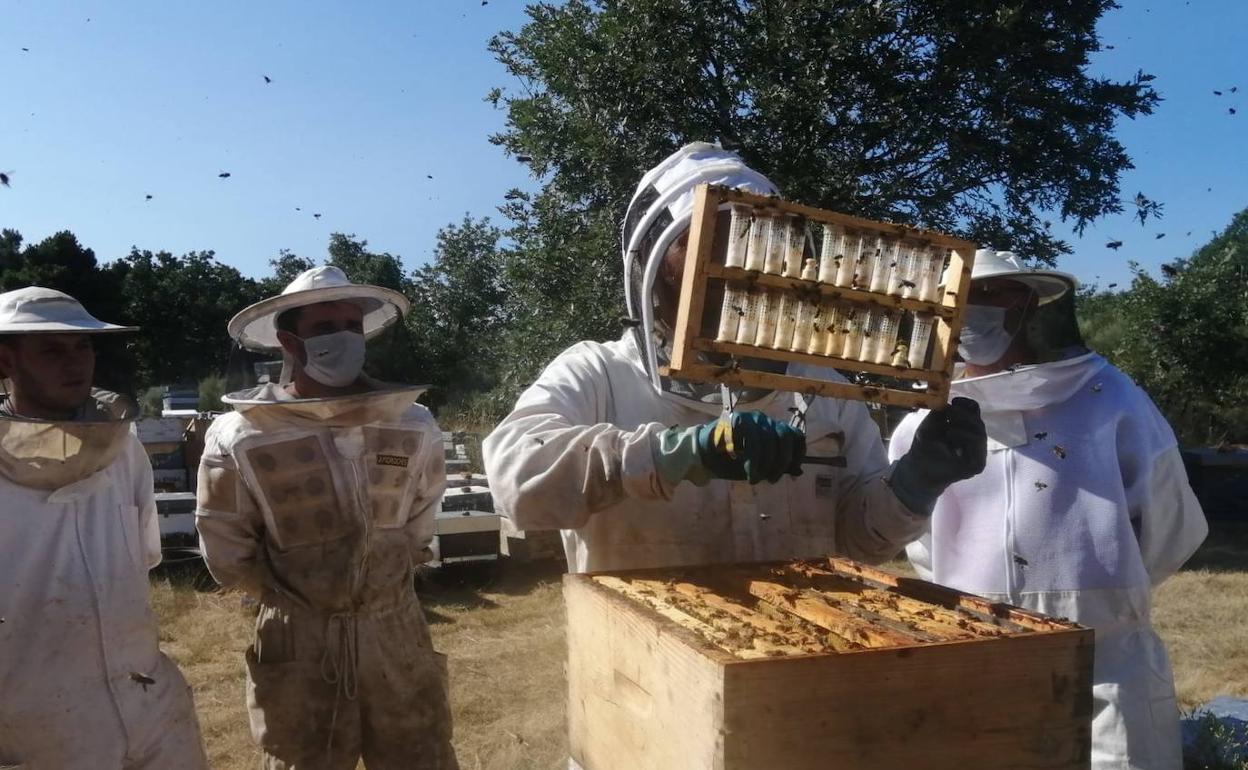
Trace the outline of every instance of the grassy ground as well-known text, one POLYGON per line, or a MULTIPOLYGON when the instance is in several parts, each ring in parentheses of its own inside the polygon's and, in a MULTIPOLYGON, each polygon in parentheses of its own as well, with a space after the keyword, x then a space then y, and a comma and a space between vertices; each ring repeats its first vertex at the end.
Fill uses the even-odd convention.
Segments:
MULTIPOLYGON (((441 572, 424 580, 422 595, 437 647, 449 655, 457 751, 464 770, 545 770, 558 766, 565 755, 564 716, 564 622, 557 569, 504 567, 441 572)), ((1248 697, 1248 526, 1218 528, 1188 568, 1163 585, 1155 595, 1155 623, 1172 656, 1180 700, 1188 708, 1221 694, 1248 697)), ((161 623, 163 647, 181 666, 192 684, 213 770, 254 768, 257 756, 250 740, 244 704, 242 654, 250 639, 252 615, 242 608, 238 596, 211 591, 203 576, 190 569, 156 576, 152 598, 161 623)))

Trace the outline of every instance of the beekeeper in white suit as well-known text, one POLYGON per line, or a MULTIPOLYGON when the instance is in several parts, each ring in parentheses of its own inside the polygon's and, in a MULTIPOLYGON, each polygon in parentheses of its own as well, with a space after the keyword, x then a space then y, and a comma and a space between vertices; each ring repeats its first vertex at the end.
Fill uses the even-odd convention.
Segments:
MULTIPOLYGON (((806 409, 802 398, 792 393, 745 392, 732 426, 737 458, 722 453, 714 431, 721 411, 718 389, 703 389, 660 377, 658 367, 668 359, 694 188, 704 181, 771 195, 777 189, 735 154, 706 143, 694 143, 680 149, 643 177, 624 220, 623 239, 627 308, 639 324, 611 343, 581 342, 560 354, 521 397, 512 412, 484 441, 484 457, 496 507, 523 529, 562 529, 569 570, 585 571, 804 557, 839 554, 873 562, 891 558, 923 529, 932 501, 949 482, 975 474, 983 464, 984 434, 973 404, 960 403, 933 417, 931 436, 890 471, 878 431, 862 403, 816 397, 805 412, 806 436, 788 425, 792 409, 806 409), (846 467, 801 466, 806 453, 846 457, 846 467), (927 474, 914 473, 916 465, 926 465, 927 474)), ((794 366, 794 374, 832 378, 831 370, 794 366)))
POLYGON ((137 410, 119 395, 92 388, 95 366, 92 335, 135 330, 98 321, 70 296, 51 289, 32 287, 0 294, 0 374, 7 382, 0 406, 0 666, 0 766, 48 770, 129 770, 198 769, 207 767, 188 685, 176 667, 159 649, 157 627, 149 607, 148 571, 162 560, 150 462, 131 429, 137 410))
POLYGON ((413 583, 413 568, 427 559, 445 481, 441 434, 430 412, 413 401, 425 389, 381 384, 362 374, 366 341, 399 319, 409 306, 402 294, 380 287, 352 284, 337 267, 318 267, 302 273, 279 295, 246 308, 229 323, 230 335, 247 349, 283 351, 286 364, 281 381, 226 396, 235 411, 217 419, 206 434, 198 488, 197 524, 207 565, 220 584, 244 590, 261 602, 254 642, 246 653, 249 710, 253 735, 263 749, 266 768, 354 769, 361 756, 368 770, 452 770, 458 766, 453 752, 444 657, 435 653, 413 583))
MULTIPOLYGON (((1150 626, 1150 591, 1191 557, 1208 532, 1204 516, 1190 488, 1172 430, 1145 393, 1105 359, 1083 347, 1077 336, 1054 346, 1041 338, 1032 322, 1040 309, 1077 287, 1074 277, 1054 271, 1026 269, 1012 253, 981 250, 975 257, 969 306, 958 352, 965 361, 964 377, 953 382, 952 394, 980 402, 990 445, 985 473, 951 485, 936 503, 929 532, 907 550, 921 576, 955 588, 1077 622, 1096 629, 1092 765, 1095 770, 1127 769, 1176 770, 1182 766, 1179 724, 1171 671, 1163 645, 1150 626)), ((923 412, 903 419, 891 440, 890 455, 901 456, 922 431, 923 412)))

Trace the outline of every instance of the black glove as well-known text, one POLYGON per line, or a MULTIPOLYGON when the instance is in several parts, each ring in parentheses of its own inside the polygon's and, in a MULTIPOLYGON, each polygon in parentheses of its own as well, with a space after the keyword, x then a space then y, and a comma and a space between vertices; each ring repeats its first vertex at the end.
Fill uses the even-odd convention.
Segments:
POLYGON ((910 450, 894 464, 889 482, 899 500, 913 513, 929 516, 938 496, 952 483, 975 476, 984 470, 986 462, 986 432, 977 402, 967 398, 957 397, 946 409, 930 412, 917 429, 910 450))

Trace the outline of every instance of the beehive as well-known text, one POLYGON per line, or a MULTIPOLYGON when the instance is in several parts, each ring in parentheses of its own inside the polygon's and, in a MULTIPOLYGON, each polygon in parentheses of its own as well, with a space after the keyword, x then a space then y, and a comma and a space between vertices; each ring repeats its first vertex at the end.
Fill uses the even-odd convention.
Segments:
POLYGON ((1089 767, 1093 631, 910 578, 901 578, 844 559, 567 576, 564 585, 568 612, 570 745, 572 756, 587 770, 706 770, 949 768, 1085 768, 1089 767))
POLYGON ((946 402, 976 244, 939 233, 855 217, 705 183, 696 189, 670 362, 663 374, 686 380, 877 402, 899 406, 941 408, 946 402), (738 363, 751 358, 827 367, 866 381, 831 382, 824 378, 767 372, 738 363))

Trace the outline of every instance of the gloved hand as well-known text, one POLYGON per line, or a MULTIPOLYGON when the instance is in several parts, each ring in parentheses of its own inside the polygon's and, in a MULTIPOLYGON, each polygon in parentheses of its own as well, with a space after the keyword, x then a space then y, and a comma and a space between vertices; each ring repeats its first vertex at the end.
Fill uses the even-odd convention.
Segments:
POLYGON ((893 465, 889 483, 897 497, 911 512, 929 517, 937 498, 952 483, 975 476, 984 470, 986 459, 986 432, 977 401, 958 396, 946 409, 929 412, 916 431, 910 450, 893 465))
POLYGON ((805 435, 786 423, 775 420, 759 411, 733 413, 732 418, 732 440, 735 457, 729 455, 718 419, 693 427, 669 429, 660 433, 655 458, 656 467, 670 484, 686 479, 701 484, 712 478, 749 481, 752 485, 765 480, 775 484, 786 474, 801 476, 801 463, 805 456, 805 435))

